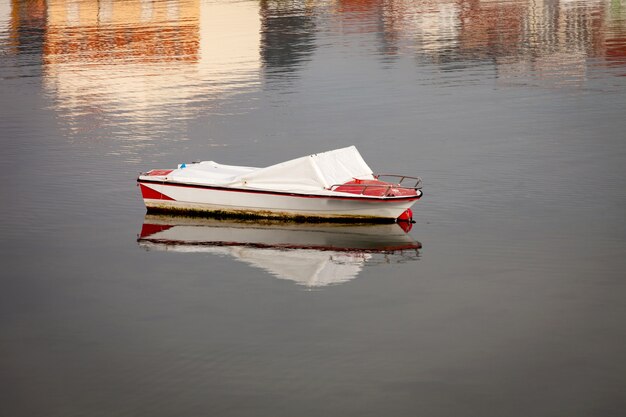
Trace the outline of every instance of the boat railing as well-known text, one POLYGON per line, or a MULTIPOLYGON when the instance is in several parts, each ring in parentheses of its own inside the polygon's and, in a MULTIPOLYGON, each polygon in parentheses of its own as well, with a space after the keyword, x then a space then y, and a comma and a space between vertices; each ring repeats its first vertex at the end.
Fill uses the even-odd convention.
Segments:
POLYGON ((389 196, 392 188, 396 189, 400 188, 404 188, 409 189, 406 187, 399 187, 392 184, 385 185, 359 184, 335 184, 327 188, 331 191, 340 191, 347 192, 353 194, 357 194, 357 192, 338 190, 338 188, 343 187, 348 187, 351 189, 360 189, 359 195, 365 195, 366 190, 371 189, 384 189, 384 192, 381 193, 381 196, 389 196))
MULTIPOLYGON (((351 191, 339 190, 339 188, 344 187, 354 190, 359 190, 358 195, 366 195, 366 190, 381 190, 381 196, 396 196, 393 191, 404 190, 416 191, 421 189, 421 180, 417 177, 412 177, 397 175, 383 175, 385 176, 402 178, 398 183, 392 183, 384 182, 380 184, 360 184, 356 183, 336 184, 330 186, 327 190, 334 191, 342 191, 357 194, 356 192, 351 191), (404 186, 400 183, 406 179, 416 179, 415 186, 404 186)), ((376 176, 377 180, 378 176, 376 176)))
POLYGON ((382 177, 395 178, 399 178, 397 185, 403 188, 411 188, 417 190, 422 188, 422 180, 420 177, 416 177, 404 175, 390 174, 378 174, 374 176, 378 180, 382 177), (411 181, 412 185, 403 185, 401 184, 406 181, 411 181))

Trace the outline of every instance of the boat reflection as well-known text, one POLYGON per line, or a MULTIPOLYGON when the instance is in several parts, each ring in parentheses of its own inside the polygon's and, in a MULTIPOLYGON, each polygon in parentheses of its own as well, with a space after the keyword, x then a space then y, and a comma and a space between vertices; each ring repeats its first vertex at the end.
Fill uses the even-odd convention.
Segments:
POLYGON ((191 253, 198 252, 229 256, 265 271, 280 279, 290 280, 307 287, 311 288, 343 283, 355 279, 366 264, 397 263, 418 260, 421 243, 415 240, 399 224, 308 224, 273 221, 236 221, 146 214, 138 240, 139 245, 147 250, 155 250, 191 253))

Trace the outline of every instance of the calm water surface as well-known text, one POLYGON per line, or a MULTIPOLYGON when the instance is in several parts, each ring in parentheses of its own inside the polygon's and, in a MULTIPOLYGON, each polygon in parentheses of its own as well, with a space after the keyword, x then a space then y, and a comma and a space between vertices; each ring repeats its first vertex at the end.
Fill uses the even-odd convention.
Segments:
POLYGON ((623 416, 626 405, 626 8, 625 0, 569 1, 255 0, 0 0, 0 161, 5 179, 1 182, 0 415, 5 416, 576 416, 623 416), (415 207, 416 222, 411 231, 220 223, 146 216, 135 182, 138 171, 201 159, 255 167, 354 143, 374 170, 423 176, 425 196, 415 207), (388 244, 409 245, 400 253, 378 253, 375 249, 388 244), (237 246, 219 244, 228 238, 243 243, 237 246))

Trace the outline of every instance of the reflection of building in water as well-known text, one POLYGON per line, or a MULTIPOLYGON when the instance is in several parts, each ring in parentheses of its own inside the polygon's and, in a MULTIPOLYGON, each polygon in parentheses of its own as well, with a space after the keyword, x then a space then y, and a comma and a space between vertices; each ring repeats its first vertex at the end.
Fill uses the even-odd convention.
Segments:
POLYGON ((500 81, 513 82, 564 80, 571 83, 585 82, 590 65, 624 66, 626 62, 626 6, 620 1, 521 0, 517 1, 485 0, 338 0, 331 2, 308 0, 261 0, 254 2, 180 0, 12 0, 6 48, 23 60, 42 53, 45 84, 64 113, 79 122, 87 115, 96 119, 111 116, 121 123, 132 123, 138 126, 167 122, 160 116, 168 115, 168 122, 192 117, 199 107, 206 109, 206 103, 231 93, 258 87, 262 63, 267 76, 290 73, 311 58, 318 42, 316 16, 329 16, 332 32, 348 36, 372 33, 372 43, 357 35, 355 46, 376 47, 380 55, 393 55, 403 51, 438 64, 495 63, 500 81))
POLYGON ((44 47, 45 85, 54 96, 57 104, 74 121, 67 126, 84 124, 83 129, 93 129, 98 123, 93 119, 114 118, 118 124, 131 124, 138 138, 144 129, 152 129, 153 125, 173 123, 193 117, 198 108, 194 104, 208 102, 259 84, 259 27, 258 6, 244 2, 200 3, 200 0, 169 0, 165 1, 135 0, 117 1, 47 0, 48 16, 44 47))
POLYGON ((416 50, 421 54, 431 53, 438 60, 437 51, 448 50, 456 44, 457 40, 458 18, 458 7, 454 0, 445 0, 441 1, 433 0, 416 2, 411 0, 338 0, 335 11, 338 28, 344 35, 371 33, 378 34, 379 50, 384 54, 397 54, 401 49, 416 50))
POLYGON ((626 30, 624 26, 610 30, 611 21, 606 2, 599 1, 577 2, 565 1, 531 0, 527 2, 507 3, 483 0, 479 2, 471 2, 471 7, 463 9, 459 52, 462 57, 467 55, 491 58, 495 61, 500 80, 506 82, 539 83, 545 85, 582 85, 586 80, 591 62, 590 58, 597 58, 607 60, 607 52, 615 42, 623 48, 626 30), (616 35, 622 41, 614 42, 610 39, 616 35), (481 45, 488 46, 481 49, 481 45))
MULTIPOLYGON (((14 53, 27 53, 40 52, 43 48, 43 43, 46 24, 46 0, 12 0, 6 15, 4 15, 4 11, 0 9, 0 14, 9 18, 7 44, 14 53)), ((3 4, 3 7, 8 7, 10 4, 3 4)))
POLYGON ((145 62, 174 60, 197 61, 199 52, 199 1, 175 1, 164 3, 154 3, 150 1, 121 1, 105 0, 93 2, 74 0, 48 0, 48 28, 46 34, 46 64, 54 64, 60 62, 77 60, 91 64, 121 60, 133 60, 137 62, 145 62))
POLYGON ((398 41, 398 36, 395 25, 398 19, 402 15, 397 13, 391 4, 387 4, 380 0, 340 0, 336 3, 335 16, 338 21, 338 29, 345 35, 359 34, 375 34, 378 48, 381 54, 392 57, 398 54, 399 50, 398 41))
POLYGON ((418 27, 417 37, 421 40, 420 45, 420 49, 428 51, 442 51, 449 50, 456 47, 458 43, 459 19, 459 9, 457 5, 450 1, 445 2, 437 2, 422 10, 418 15, 419 17, 416 22, 418 27))
POLYGON ((41 66, 44 45, 46 21, 46 0, 12 0, 11 2, 0 1, 0 60, 6 60, 7 65, 3 65, 3 69, 11 71, 9 77, 32 77, 38 85, 42 71, 41 66), (10 60, 14 62, 9 64, 10 60))
POLYGON ((532 78, 537 82, 579 84, 586 79, 589 65, 588 58, 600 58, 606 62, 622 65, 626 59, 626 27, 622 2, 529 0, 517 1, 487 0, 430 0, 417 2, 408 0, 338 0, 335 7, 343 34, 377 32, 401 48, 414 49, 417 56, 438 64, 455 63, 495 63, 500 80, 519 81, 525 77, 532 78))
POLYGON ((426 56, 435 62, 445 62, 449 60, 450 51, 454 51, 458 46, 459 40, 459 19, 460 11, 458 6, 453 0, 437 1, 432 0, 423 2, 397 2, 403 4, 402 8, 404 17, 399 22, 398 29, 404 32, 408 30, 411 34, 411 48, 421 56, 426 56))
POLYGON ((261 58, 266 71, 266 75, 270 77, 274 74, 282 74, 286 72, 292 72, 305 61, 309 60, 315 49, 315 28, 314 15, 312 7, 308 1, 260 0, 261 28, 261 58))
POLYGON ((385 27, 380 27, 384 20, 385 12, 385 5, 383 1, 377 0, 338 0, 336 7, 336 14, 341 20, 341 29, 343 34, 360 33, 375 33, 385 31, 385 27))
POLYGON ((602 32, 604 38, 599 53, 605 61, 607 65, 617 67, 622 67, 621 75, 626 76, 626 69, 622 68, 626 65, 626 1, 613 1, 606 9, 603 18, 604 26, 602 32))
POLYGON ((543 0, 532 0, 529 7, 525 9, 519 26, 520 30, 519 43, 515 55, 498 55, 496 59, 499 77, 504 82, 537 82, 541 84, 554 86, 565 85, 582 85, 587 77, 588 64, 587 59, 596 55, 601 29, 601 22, 596 17, 596 11, 601 4, 592 2, 572 4, 568 2, 547 2, 543 0), (533 81, 528 80, 529 75, 533 77, 533 81))
POLYGON ((526 7, 525 3, 514 2, 474 1, 461 1, 459 20, 459 45, 458 52, 463 59, 468 58, 474 60, 491 59, 501 55, 516 54, 521 42, 521 24, 526 7))

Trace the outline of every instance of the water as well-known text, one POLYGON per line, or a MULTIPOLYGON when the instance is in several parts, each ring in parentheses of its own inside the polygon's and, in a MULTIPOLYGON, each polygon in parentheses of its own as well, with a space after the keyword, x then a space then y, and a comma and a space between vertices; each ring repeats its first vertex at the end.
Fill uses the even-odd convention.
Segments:
POLYGON ((0 5, 0 162, 5 178, 1 183, 0 416, 372 415, 487 416, 619 416, 626 406, 626 302, 626 175, 626 3, 622 1, 415 1, 392 0, 278 1, 1 0, 0 5), (134 182, 138 171, 201 159, 255 167, 354 143, 374 170, 423 176, 425 197, 415 206, 416 222, 410 233, 290 229, 286 226, 210 224, 147 218, 134 182), (154 224, 185 233, 150 243, 142 238, 142 229, 154 224), (400 253, 375 253, 379 239, 413 245, 400 253), (239 238, 245 245, 227 246, 219 233, 239 238), (335 250, 319 249, 330 241, 335 250))

